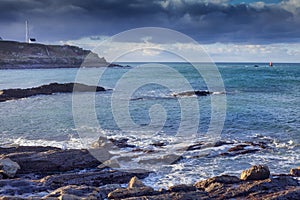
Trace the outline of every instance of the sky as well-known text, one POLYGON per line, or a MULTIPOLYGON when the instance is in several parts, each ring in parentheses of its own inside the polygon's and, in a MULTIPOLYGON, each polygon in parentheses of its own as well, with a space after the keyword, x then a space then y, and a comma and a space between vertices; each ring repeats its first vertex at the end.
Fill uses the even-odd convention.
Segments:
POLYGON ((14 0, 0 0, 0 37, 6 40, 25 41, 25 20, 29 20, 30 36, 36 38, 39 43, 56 44, 70 44, 92 49, 94 43, 124 31, 142 27, 161 27, 178 31, 192 38, 200 44, 215 62, 270 62, 300 62, 300 0, 267 0, 263 1, 249 0, 139 0, 126 1, 122 0, 14 0))

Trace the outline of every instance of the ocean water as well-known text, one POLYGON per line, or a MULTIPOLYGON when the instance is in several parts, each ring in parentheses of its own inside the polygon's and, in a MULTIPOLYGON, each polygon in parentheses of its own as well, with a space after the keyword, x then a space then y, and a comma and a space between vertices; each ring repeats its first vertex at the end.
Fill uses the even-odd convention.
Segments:
MULTIPOLYGON (((118 149, 111 150, 119 161, 121 169, 141 167, 145 160, 153 160, 170 155, 183 158, 174 164, 155 162, 145 165, 156 172, 145 179, 145 183, 158 188, 165 187, 179 183, 191 183, 214 175, 227 174, 238 175, 243 170, 254 164, 267 164, 273 173, 287 173, 291 167, 300 166, 300 64, 276 64, 272 67, 259 63, 218 63, 217 67, 221 76, 225 91, 216 89, 212 95, 206 96, 184 96, 177 98, 171 95, 175 92, 170 87, 175 87, 177 92, 188 91, 178 79, 185 79, 192 90, 205 90, 209 88, 204 77, 198 74, 193 67, 185 63, 162 63, 180 74, 156 71, 156 68, 150 68, 141 75, 159 78, 139 82, 134 73, 131 77, 128 72, 137 69, 142 63, 125 63, 134 67, 130 68, 88 69, 82 69, 87 84, 94 84, 93 80, 97 80, 97 84, 112 90, 89 94, 77 94, 83 101, 74 105, 74 96, 70 94, 41 95, 23 99, 4 102, 0 102, 0 144, 4 146, 20 144, 25 145, 49 145, 67 148, 86 148, 101 135, 111 138, 129 138, 128 143, 133 144, 144 152, 132 152, 132 148, 118 149), (211 120, 213 98, 225 100, 226 114, 221 134, 212 135, 207 134, 211 120), (245 142, 264 143, 269 147, 253 153, 233 156, 219 156, 231 147, 245 142), (205 146, 197 151, 180 151, 181 148, 201 141, 205 146), (216 147, 210 146, 211 135, 215 142, 220 140, 235 143, 216 147), (124 97, 116 95, 117 90, 130 90, 124 97), (164 141, 166 146, 161 148, 150 144, 164 141), (190 115, 183 115, 181 107, 184 103, 190 115), (135 126, 127 125, 128 116, 135 126), (125 83, 137 86, 129 89, 125 83), (158 83, 172 83, 169 87, 158 83), (198 110, 199 116, 191 115, 198 110), (177 134, 182 124, 183 129, 177 134), (81 120, 78 124, 74 118, 81 120), (154 152, 146 154, 146 150, 154 152), (93 123, 96 118, 98 124, 93 123), (93 108, 89 109, 90 104, 93 108)), ((33 87, 54 82, 64 83, 78 81, 78 69, 27 69, 23 70, 0 70, 0 89, 33 87)))

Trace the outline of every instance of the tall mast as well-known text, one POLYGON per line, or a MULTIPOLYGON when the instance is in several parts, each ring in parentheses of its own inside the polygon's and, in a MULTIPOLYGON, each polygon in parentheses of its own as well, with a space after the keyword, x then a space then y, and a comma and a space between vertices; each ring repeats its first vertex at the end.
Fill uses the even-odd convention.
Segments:
POLYGON ((25 23, 25 42, 28 43, 29 43, 29 33, 28 24, 28 20, 26 20, 25 23))

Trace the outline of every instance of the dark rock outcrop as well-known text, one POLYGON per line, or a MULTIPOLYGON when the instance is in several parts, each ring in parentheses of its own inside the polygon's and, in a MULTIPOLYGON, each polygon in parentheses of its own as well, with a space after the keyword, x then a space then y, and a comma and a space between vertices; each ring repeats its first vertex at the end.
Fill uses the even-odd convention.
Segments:
POLYGON ((57 199, 59 198, 61 199, 80 200, 84 198, 93 199, 103 199, 107 196, 106 195, 102 193, 100 189, 96 187, 81 185, 83 186, 73 185, 69 185, 64 187, 59 188, 51 193, 45 197, 45 199, 49 199, 53 198, 57 199))
POLYGON ((111 199, 122 199, 130 197, 138 197, 142 196, 151 195, 155 194, 155 192, 153 188, 149 187, 136 187, 134 188, 120 188, 115 190, 108 194, 108 198, 111 199))
POLYGON ((97 167, 101 162, 96 159, 86 150, 73 149, 67 150, 62 150, 58 148, 50 147, 13 147, 9 148, 0 148, 1 158, 8 158, 20 165, 20 169, 17 171, 17 175, 20 174, 25 174, 34 173, 42 175, 55 174, 53 173, 64 172, 74 170, 97 167), (2 153, 7 152, 4 154, 2 153))
POLYGON ((168 190, 162 189, 164 190, 155 191, 148 187, 143 187, 131 189, 127 188, 120 188, 111 192, 108 196, 111 199, 124 199, 131 200, 154 199, 164 200, 173 199, 177 200, 182 199, 191 199, 195 200, 206 199, 215 199, 219 200, 224 199, 297 199, 300 192, 300 185, 298 181, 289 176, 283 175, 270 179, 242 181, 238 177, 225 175, 214 177, 197 183, 193 186, 189 185, 179 185, 170 187, 168 190))
POLYGON ((210 186, 212 184, 220 183, 221 184, 235 184, 240 182, 241 180, 237 177, 236 176, 222 175, 223 176, 219 176, 207 179, 203 181, 197 182, 194 186, 199 189, 204 190, 210 186))
POLYGON ((99 187, 108 184, 122 184, 127 183, 130 181, 131 177, 135 176, 139 178, 144 178, 148 176, 149 172, 148 171, 140 170, 132 170, 122 171, 112 170, 104 171, 100 170, 97 170, 88 172, 80 173, 67 173, 55 175, 48 176, 42 179, 41 178, 41 183, 45 186, 49 188, 54 189, 61 187, 63 187, 69 185, 83 185, 99 187))
POLYGON ((298 181, 289 176, 282 175, 277 177, 261 180, 257 180, 239 181, 237 177, 234 178, 226 176, 224 180, 222 177, 224 176, 217 177, 222 180, 218 181, 218 180, 213 181, 211 180, 202 181, 199 183, 195 183, 196 187, 199 187, 209 193, 210 199, 278 199, 286 199, 284 198, 278 198, 279 194, 283 194, 286 196, 291 196, 296 197, 300 192, 300 185, 298 181))
POLYGON ((38 95, 50 95, 56 93, 62 93, 83 92, 93 92, 104 91, 106 90, 102 87, 98 86, 91 86, 79 83, 61 83, 63 84, 57 83, 52 83, 47 85, 43 85, 38 87, 23 89, 18 88, 16 89, 7 89, 0 91, 0 102, 2 102, 10 100, 15 100, 23 98, 25 98, 38 95))
POLYGON ((195 91, 188 91, 177 93, 171 95, 175 97, 188 96, 194 96, 192 95, 201 96, 206 96, 211 94, 213 93, 206 90, 197 90, 195 91))

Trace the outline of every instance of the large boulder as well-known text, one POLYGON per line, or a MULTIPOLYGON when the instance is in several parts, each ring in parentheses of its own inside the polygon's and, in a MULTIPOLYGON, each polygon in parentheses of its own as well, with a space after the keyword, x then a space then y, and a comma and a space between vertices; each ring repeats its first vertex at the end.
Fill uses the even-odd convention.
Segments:
POLYGON ((12 178, 14 177, 16 173, 20 168, 19 164, 15 162, 8 158, 4 158, 6 159, 1 159, 0 162, 0 173, 7 177, 12 178))
POLYGON ((250 169, 244 170, 241 174, 240 179, 243 180, 263 180, 269 178, 270 174, 269 168, 267 166, 263 165, 254 165, 256 166, 252 166, 250 169))

